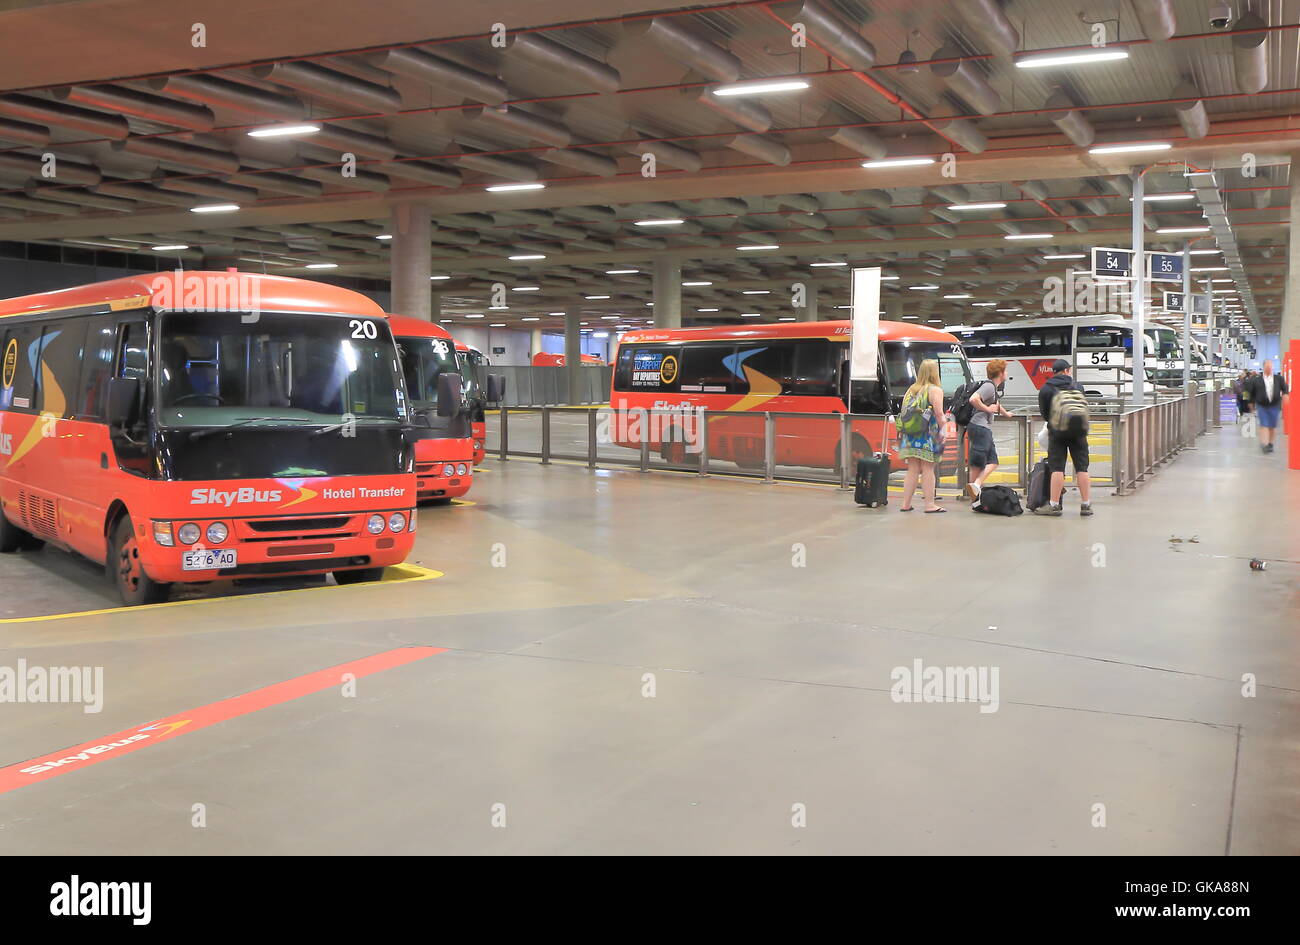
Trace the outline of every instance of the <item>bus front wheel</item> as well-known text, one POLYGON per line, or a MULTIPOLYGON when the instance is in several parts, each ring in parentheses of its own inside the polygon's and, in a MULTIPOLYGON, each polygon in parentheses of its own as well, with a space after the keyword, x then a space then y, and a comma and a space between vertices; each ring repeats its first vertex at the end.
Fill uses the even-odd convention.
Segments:
POLYGON ((333 571, 335 582, 340 585, 349 585, 377 581, 381 580, 385 569, 381 567, 333 571))
POLYGON ((0 511, 0 553, 11 553, 29 546, 31 537, 28 533, 14 525, 0 511))
POLYGON ((128 606, 163 602, 169 597, 170 584, 158 582, 149 577, 140 558, 138 540, 129 517, 123 516, 114 528, 109 558, 109 572, 117 587, 123 603, 128 606))

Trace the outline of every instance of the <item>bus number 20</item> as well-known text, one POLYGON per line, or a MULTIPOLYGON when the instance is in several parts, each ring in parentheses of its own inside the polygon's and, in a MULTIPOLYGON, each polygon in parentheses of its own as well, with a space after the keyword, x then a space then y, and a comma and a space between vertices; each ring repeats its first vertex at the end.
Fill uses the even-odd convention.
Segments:
POLYGON ((348 322, 352 330, 351 338, 356 339, 370 339, 372 340, 377 338, 377 327, 373 321, 365 321, 353 319, 348 322))

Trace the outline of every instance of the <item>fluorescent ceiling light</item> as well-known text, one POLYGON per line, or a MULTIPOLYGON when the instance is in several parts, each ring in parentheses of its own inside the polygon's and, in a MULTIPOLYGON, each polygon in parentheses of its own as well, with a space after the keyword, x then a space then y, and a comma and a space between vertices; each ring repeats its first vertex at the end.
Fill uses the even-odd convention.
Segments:
POLYGON ((907 287, 911 290, 925 291, 938 289, 940 286, 933 284, 920 284, 907 287))
POLYGON ((1193 273, 1200 272, 1210 272, 1229 271, 1229 267, 1225 266, 1220 266, 1218 267, 1192 267, 1188 270, 1193 273))
POLYGON ((1087 258, 1087 254, 1046 254, 1042 257, 1046 260, 1057 260, 1080 259, 1087 258))
POLYGON ((1008 308, 997 308, 995 312, 1004 313, 1017 312, 1021 309, 1013 307, 1008 308))
POLYGON ((526 322, 535 321, 539 321, 541 318, 534 316, 532 317, 524 317, 520 320, 526 322))
POLYGON ((255 137, 276 137, 313 134, 321 130, 319 125, 311 124, 295 124, 291 125, 274 126, 256 129, 247 132, 248 136, 255 137))
POLYGON ((612 297, 609 295, 589 295, 584 297, 585 299, 590 300, 606 300, 612 297))
POLYGON ((554 317, 559 316, 563 316, 567 313, 561 311, 559 312, 551 312, 547 315, 554 317))
POLYGON ((717 308, 700 308, 696 310, 699 312, 716 312, 720 310, 717 308))
POLYGON ((880 277, 881 281, 897 281, 900 277, 897 275, 881 275, 880 277))
POLYGON ((839 261, 841 262, 819 262, 811 263, 809 267, 843 267, 848 265, 847 262, 839 261))
POLYGON ((755 295, 770 294, 770 290, 742 290, 742 294, 749 295, 755 295))
POLYGON ((633 269, 620 269, 618 270, 607 270, 606 274, 614 275, 625 274, 635 274, 639 273, 639 270, 633 269))
POLYGON ((547 258, 544 254, 520 254, 507 257, 510 261, 518 261, 539 260, 547 258))
POLYGON ((931 165, 935 163, 935 159, 928 157, 913 157, 909 158, 900 158, 876 160, 861 163, 862 167, 870 169, 931 165))
POLYGON ((339 267, 337 263, 325 262, 327 263, 315 263, 307 264, 305 268, 310 269, 330 269, 339 267))
POLYGON ((714 283, 710 281, 688 281, 682 283, 682 286, 687 287, 710 286, 714 283))
POLYGON ((1209 280, 1212 283, 1230 283, 1234 281, 1232 278, 1216 278, 1209 280))
POLYGON ((973 297, 969 294, 946 294, 942 297, 945 299, 967 299, 973 297))
POLYGON ((1215 172, 1212 170, 1189 170, 1191 169, 1185 171, 1183 176, 1189 177, 1192 176, 1212 176, 1215 172))
POLYGON ((452 279, 450 275, 433 275, 429 277, 433 281, 443 281, 452 279))
POLYGON ((1151 194, 1144 195, 1144 202, 1156 202, 1179 201, 1193 199, 1196 197, 1195 193, 1188 192, 1184 193, 1151 194))
POLYGON ((748 82, 718 87, 711 90, 713 95, 725 97, 775 92, 803 90, 809 88, 809 82, 799 79, 791 79, 760 82, 748 82))
POLYGON ((203 205, 189 208, 190 212, 201 213, 220 213, 237 211, 241 208, 238 204, 230 203, 218 204, 203 205))
POLYGON ((453 320, 449 318, 445 318, 438 320, 442 323, 449 323, 453 320))
POLYGON ((1211 228, 1208 226, 1194 226, 1190 227, 1163 227, 1156 230, 1156 234, 1171 234, 1194 233, 1200 233, 1209 232, 1211 228))
POLYGON ((674 226, 684 224, 684 219, 648 219, 642 220, 634 221, 634 225, 643 227, 666 226, 674 226))
POLYGON ((1138 152, 1168 150, 1173 146, 1168 142, 1146 142, 1139 143, 1104 145, 1094 147, 1089 149, 1090 154, 1132 153, 1138 152))
POLYGON ((512 287, 512 291, 522 292, 539 291, 541 286, 530 285, 525 286, 520 286, 512 287))
POLYGON ((1189 255, 1198 255, 1221 254, 1223 250, 1215 248, 1217 249, 1195 249, 1187 251, 1189 255))
POLYGON ((167 245, 157 245, 150 248, 154 251, 159 252, 176 251, 185 250, 189 248, 188 244, 169 244, 167 245))
POLYGON ((482 314, 467 314, 463 316, 466 318, 481 318, 486 317, 482 314))
POLYGON ((539 182, 525 182, 521 183, 496 184, 485 187, 486 191, 495 193, 502 192, 530 191, 544 189, 546 184, 539 182))
POLYGON ((946 208, 951 211, 968 211, 998 209, 1004 208, 1008 205, 1003 202, 989 202, 987 203, 981 203, 959 204, 950 205, 946 208))
POLYGON ((792 321, 796 320, 794 316, 783 316, 778 319, 780 321, 792 321))
POLYGON ((778 244, 759 244, 757 245, 746 245, 738 246, 737 249, 741 251, 766 250, 775 250, 780 248, 778 244))
POLYGON ((608 315, 606 316, 601 316, 602 319, 607 320, 618 320, 623 317, 620 315, 608 315))
POLYGON ((608 338, 608 332, 592 332, 592 336, 596 338, 608 338))
POLYGON ((382 241, 389 241, 393 239, 393 236, 390 234, 381 234, 375 236, 374 239, 382 241))
POLYGON ((975 302, 971 304, 974 307, 993 307, 998 304, 995 302, 975 302))
POLYGON ((491 323, 489 327, 506 327, 505 323, 491 323))
POLYGON ((762 313, 741 313, 741 317, 749 317, 751 318, 762 317, 762 313))
POLYGON ((1023 69, 1046 68, 1069 65, 1080 65, 1127 59, 1129 54, 1126 49, 1100 48, 1083 48, 1071 50, 1060 50, 1038 53, 1028 53, 1016 58, 1015 67, 1023 69))

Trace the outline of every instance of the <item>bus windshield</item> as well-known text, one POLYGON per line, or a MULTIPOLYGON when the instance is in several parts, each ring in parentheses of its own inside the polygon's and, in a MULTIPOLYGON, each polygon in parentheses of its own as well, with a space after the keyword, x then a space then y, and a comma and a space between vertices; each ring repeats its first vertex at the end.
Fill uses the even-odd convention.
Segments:
POLYGON ((1171 328, 1145 329, 1153 350, 1154 356, 1161 359, 1173 359, 1181 357, 1181 348, 1178 342, 1177 335, 1171 328))
POLYGON ((161 317, 159 336, 159 423, 165 427, 220 426, 243 423, 330 425, 353 419, 359 424, 400 423, 406 416, 391 335, 383 319, 284 314, 261 314, 256 321, 245 323, 239 314, 169 313, 161 317))
POLYGON ((482 367, 485 363, 485 359, 481 352, 470 350, 461 354, 461 364, 463 371, 463 388, 467 396, 472 396, 477 394, 483 386, 483 374, 482 367))
POLYGON ((968 363, 958 344, 941 342, 898 341, 882 343, 885 371, 888 377, 891 396, 896 399, 901 398, 915 380, 917 368, 923 360, 934 359, 938 361, 941 383, 945 396, 949 396, 970 379, 968 363))
POLYGON ((438 396, 438 379, 442 373, 457 373, 458 369, 456 354, 453 343, 447 339, 432 337, 399 337, 398 341, 408 396, 413 402, 437 404, 438 396))

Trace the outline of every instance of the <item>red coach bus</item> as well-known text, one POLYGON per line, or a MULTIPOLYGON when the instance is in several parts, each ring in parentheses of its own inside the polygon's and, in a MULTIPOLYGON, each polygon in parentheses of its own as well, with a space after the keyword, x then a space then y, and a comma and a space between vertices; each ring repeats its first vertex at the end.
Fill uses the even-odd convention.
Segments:
POLYGON ((446 504, 470 491, 472 483, 474 457, 472 424, 462 391, 462 381, 454 339, 445 329, 426 321, 390 314, 389 323, 398 344, 407 393, 410 399, 415 427, 415 462, 417 498, 437 504, 446 504))
MULTIPOLYGON (((532 366, 555 366, 562 367, 566 365, 566 354, 539 352, 533 355, 532 366)), ((596 356, 584 354, 580 356, 582 364, 597 366, 602 366, 606 363, 596 356)))
POLYGON ((231 272, 180 272, 137 276, 0 302, 0 349, 4 350, 0 410, 0 551, 48 543, 104 563, 125 604, 164 601, 173 582, 202 583, 227 578, 333 573, 339 584, 376 580, 385 566, 402 562, 413 545, 415 490, 408 412, 396 349, 383 311, 368 298, 344 289, 296 279, 231 272))
MULTIPOLYGON (((896 412, 921 360, 938 360, 943 388, 948 397, 971 378, 967 360, 956 338, 946 332, 908 323, 880 322, 879 382, 848 382, 849 321, 822 321, 626 332, 616 350, 611 396, 616 444, 639 449, 642 438, 627 411, 639 409, 681 411, 681 417, 644 418, 650 446, 670 462, 684 464, 689 443, 693 440, 693 411, 839 413, 882 414, 896 412)), ((840 423, 826 418, 776 418, 776 463, 784 465, 838 469, 840 458, 840 423)), ((760 468, 764 461, 764 428, 761 415, 709 418, 709 458, 731 461, 746 469, 760 468)), ((884 449, 897 466, 895 430, 880 421, 853 421, 851 453, 855 460, 881 448, 882 430, 886 430, 884 449)), ((956 460, 955 444, 950 442, 943 466, 950 468, 956 460)))
POLYGON ((476 466, 481 465, 485 457, 486 422, 485 415, 487 400, 487 380, 486 367, 490 364, 480 350, 457 340, 455 346, 463 372, 462 381, 466 401, 469 406, 473 440, 473 461, 476 466))

